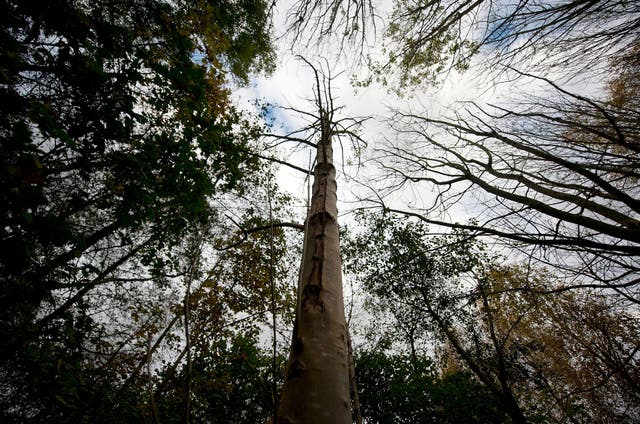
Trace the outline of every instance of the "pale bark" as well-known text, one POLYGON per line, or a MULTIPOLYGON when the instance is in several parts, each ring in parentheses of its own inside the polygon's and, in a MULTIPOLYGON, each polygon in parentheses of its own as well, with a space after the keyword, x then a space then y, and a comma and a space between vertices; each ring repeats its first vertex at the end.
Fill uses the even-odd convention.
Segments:
POLYGON ((329 118, 323 113, 322 120, 322 136, 317 147, 317 164, 315 168, 312 199, 305 227, 305 246, 302 260, 298 292, 297 311, 290 355, 277 419, 277 423, 306 424, 343 424, 352 423, 349 370, 350 363, 347 343, 348 337, 344 309, 341 274, 341 262, 339 242, 339 229, 337 219, 335 168, 333 164, 329 118))

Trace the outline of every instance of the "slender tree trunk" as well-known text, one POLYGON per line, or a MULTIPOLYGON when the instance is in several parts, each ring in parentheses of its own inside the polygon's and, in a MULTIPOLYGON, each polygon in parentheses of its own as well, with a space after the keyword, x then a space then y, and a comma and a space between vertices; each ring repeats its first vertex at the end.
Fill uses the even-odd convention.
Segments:
POLYGON ((294 326, 291 350, 277 420, 281 424, 348 424, 352 423, 349 370, 350 362, 347 343, 348 337, 344 309, 341 274, 341 259, 339 245, 339 230, 337 219, 335 168, 333 164, 329 116, 321 110, 321 139, 317 147, 317 163, 315 169, 312 200, 305 227, 305 247, 302 260, 298 292, 296 321, 294 326))
POLYGON ((509 383, 509 375, 505 361, 505 354, 502 343, 496 334, 493 317, 484 286, 480 285, 479 289, 482 299, 483 308, 484 308, 490 337, 494 346, 497 369, 497 375, 502 391, 502 397, 508 413, 512 420, 516 424, 526 424, 526 419, 516 399, 509 383))
POLYGON ((352 342, 350 334, 348 334, 348 347, 350 363, 349 372, 350 382, 350 386, 352 402, 352 415, 354 424, 362 424, 362 418, 361 407, 356 380, 355 361, 353 350, 352 342))

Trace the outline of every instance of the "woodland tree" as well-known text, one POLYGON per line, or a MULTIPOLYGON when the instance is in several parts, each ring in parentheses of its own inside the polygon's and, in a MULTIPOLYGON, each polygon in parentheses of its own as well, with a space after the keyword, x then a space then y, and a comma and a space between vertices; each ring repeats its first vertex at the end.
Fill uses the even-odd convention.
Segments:
POLYGON ((508 101, 472 101, 457 103, 437 117, 425 109, 398 110, 389 122, 395 131, 376 155, 386 183, 378 188, 374 202, 387 207, 379 198, 401 189, 433 192, 430 202, 407 209, 391 205, 390 209, 416 217, 431 225, 469 230, 474 236, 488 236, 509 247, 514 256, 527 256, 574 279, 567 287, 597 287, 616 294, 626 302, 637 303, 638 238, 637 125, 640 114, 634 88, 637 80, 637 53, 638 11, 624 2, 573 2, 504 4, 500 2, 398 2, 389 28, 390 58, 376 71, 397 87, 414 87, 438 80, 440 74, 451 67, 465 69, 473 55, 491 65, 496 84, 516 81, 508 101), (560 81, 578 77, 584 68, 604 87, 604 93, 584 94, 560 81), (463 209, 472 210, 463 218, 454 217, 463 209), (400 79, 392 79, 396 70, 400 79))
MULTIPOLYGON (((483 62, 501 82, 519 81, 510 102, 485 104, 478 101, 454 105, 450 115, 436 116, 421 110, 398 111, 389 121, 395 131, 374 156, 381 171, 369 200, 384 211, 398 213, 453 232, 450 237, 396 259, 393 246, 384 251, 368 244, 367 263, 359 262, 359 268, 372 270, 362 281, 379 277, 377 289, 385 292, 385 303, 397 319, 396 329, 412 341, 424 327, 432 327, 450 342, 457 354, 500 402, 515 423, 533 419, 581 419, 583 406, 592 419, 606 419, 585 396, 575 405, 570 394, 552 395, 562 384, 547 386, 548 399, 537 404, 525 402, 529 369, 519 361, 525 355, 512 345, 508 346, 496 323, 500 311, 491 312, 492 296, 482 272, 478 272, 478 257, 463 252, 476 239, 487 239, 505 255, 530 262, 530 269, 551 268, 558 278, 551 283, 532 287, 528 279, 513 279, 508 290, 539 296, 575 292, 580 305, 585 296, 595 296, 605 307, 583 306, 597 311, 596 317, 619 316, 624 321, 638 311, 638 223, 637 102, 634 98, 636 50, 639 17, 637 8, 628 2, 525 2, 397 1, 386 33, 386 50, 380 62, 372 62, 372 75, 362 83, 383 82, 401 94, 437 81, 449 71, 461 71, 483 62), (609 80, 609 92, 585 94, 564 84, 587 70, 604 87, 609 80), (424 205, 396 206, 402 190, 409 190, 428 200, 424 205), (441 262, 423 258, 421 251, 444 251, 448 256, 441 262), (466 222, 454 217, 461 209, 472 218, 466 222), (464 291, 466 283, 476 291, 464 291)), ((331 39, 339 27, 347 38, 360 30, 372 8, 371 2, 317 2, 308 7, 301 2, 290 20, 296 36, 306 30, 331 39)), ((633 358, 633 333, 630 329, 620 358, 633 358)), ((402 252, 412 238, 398 233, 397 248, 402 252)), ((597 357, 594 339, 591 353, 580 353, 592 359, 597 357)), ((597 383, 583 393, 598 393, 597 383)), ((549 319, 547 310, 535 319, 549 319)), ((633 409, 634 399, 623 401, 633 409)), ((378 240, 374 231, 367 236, 378 240)), ((378 222, 377 232, 386 223, 378 222)))
MULTIPOLYGON (((391 334, 404 334, 394 328, 402 327, 406 309, 414 316, 420 316, 415 333, 422 339, 444 339, 441 358, 473 373, 478 380, 499 402, 501 408, 514 422, 545 421, 632 422, 638 408, 636 363, 639 329, 633 314, 614 302, 609 295, 593 291, 586 292, 560 291, 552 297, 541 293, 543 287, 547 290, 562 287, 562 282, 547 272, 526 266, 498 265, 500 260, 492 259, 484 247, 463 231, 446 237, 430 235, 423 223, 386 216, 368 216, 366 230, 348 244, 347 268, 365 282, 370 311, 375 314, 378 328, 389 313, 394 318, 389 322, 391 334), (362 260, 375 257, 376 261, 362 260)), ((404 336, 404 345, 417 342, 404 336)), ((418 358, 429 353, 418 351, 418 358)), ((402 343, 394 349, 402 350, 402 343)))
MULTIPOLYGON (((375 305, 372 311, 384 314, 389 312, 395 317, 394 321, 401 325, 408 309, 413 316, 420 316, 415 334, 423 333, 427 330, 448 340, 464 355, 463 344, 456 336, 456 327, 473 328, 477 325, 478 317, 465 312, 464 305, 472 300, 464 290, 464 276, 472 272, 481 257, 477 244, 463 233, 434 240, 423 238, 425 226, 395 220, 387 216, 369 216, 364 219, 369 222, 368 230, 358 236, 351 245, 349 269, 356 272, 358 279, 365 282, 365 288, 375 296, 369 299, 375 305), (363 260, 362 258, 376 258, 376 261, 363 260)), ((509 378, 496 367, 488 366, 488 370, 482 370, 474 361, 469 367, 492 395, 499 399, 503 409, 514 422, 526 422, 524 414, 514 395, 509 378)), ((413 355, 416 339, 410 338, 411 350, 413 355)), ((498 357, 503 358, 498 351, 498 357)))
POLYGON ((484 301, 483 312, 492 318, 490 323, 506 348, 512 351, 518 370, 531 381, 520 385, 523 392, 531 391, 537 395, 527 402, 536 403, 538 408, 546 407, 551 415, 558 421, 571 418, 592 422, 632 422, 639 411, 640 400, 637 352, 639 348, 640 328, 632 312, 611 301, 609 297, 590 291, 583 292, 567 291, 551 296, 538 295, 534 290, 541 286, 558 284, 547 270, 534 270, 521 266, 492 266, 483 277, 484 301), (526 285, 532 292, 521 292, 510 288, 526 285))
MULTIPOLYGON (((613 92, 604 100, 594 100, 566 90, 549 80, 541 79, 545 87, 557 96, 553 101, 549 91, 544 98, 531 96, 525 103, 508 107, 468 103, 455 119, 431 118, 420 114, 399 112, 394 120, 399 142, 391 141, 380 152, 379 162, 392 180, 387 187, 392 191, 399 187, 418 186, 433 190, 435 197, 431 205, 419 210, 389 209, 417 217, 426 223, 467 230, 476 236, 492 236, 522 253, 577 279, 568 286, 602 288, 630 303, 638 303, 639 205, 637 127, 639 112, 635 110, 633 96, 628 96, 625 105, 615 105, 613 92), (464 203, 478 210, 478 217, 467 223, 442 219, 443 214, 464 203)), ((530 75, 518 73, 531 81, 541 80, 530 75)))
POLYGON ((413 357, 409 355, 389 352, 381 345, 359 353, 356 360, 356 368, 358 387, 362 395, 362 414, 365 422, 375 424, 408 423, 502 423, 507 421, 505 414, 501 411, 498 400, 475 379, 472 374, 462 371, 444 373, 435 361, 425 356, 413 357))
MULTIPOLYGON (((333 148, 334 138, 346 137, 359 142, 352 126, 359 126, 359 120, 345 119, 339 120, 334 116, 338 109, 334 104, 331 89, 331 76, 321 72, 306 59, 301 58, 315 72, 317 93, 315 99, 318 113, 306 115, 312 117, 310 136, 319 138, 314 143, 304 140, 298 140, 316 147, 316 155, 312 194, 304 227, 304 244, 298 284, 296 314, 291 342, 291 346, 278 413, 273 422, 282 423, 352 423, 352 404, 353 382, 349 332, 345 318, 342 281, 342 263, 340 249, 340 234, 338 224, 336 170, 333 159, 333 148)), ((279 137, 291 141, 291 134, 279 137)))
MULTIPOLYGON (((166 313, 171 282, 184 277, 189 269, 175 255, 188 234, 208 226, 220 234, 224 231, 214 223, 225 216, 211 205, 222 205, 252 184, 249 177, 259 166, 251 153, 256 133, 230 100, 230 82, 244 83, 251 72, 272 70, 273 54, 269 31, 268 3, 260 1, 241 2, 104 0, 90 3, 63 0, 50 2, 12 1, 1 3, 0 107, 2 235, 0 239, 0 315, 2 398, 4 419, 54 422, 81 418, 88 411, 109 411, 114 372, 121 365, 124 376, 152 357, 153 345, 140 359, 140 352, 165 324, 171 329, 175 320, 166 313)), ((115 396, 121 398, 140 390, 127 383, 115 396)))
MULTIPOLYGON (((273 69, 269 15, 272 5, 265 1, 57 0, 48 2, 6 1, 0 6, 0 201, 3 205, 0 244, 0 396, 3 422, 60 422, 261 421, 274 414, 278 422, 351 422, 355 389, 343 303, 332 144, 349 138, 356 154, 365 146, 357 131, 366 118, 337 119, 329 78, 316 77, 315 111, 300 111, 310 124, 285 135, 266 134, 232 103, 233 83, 246 83, 251 73, 273 69), (309 170, 265 153, 282 141, 317 150, 313 196, 305 226, 279 220, 288 204, 259 160, 268 160, 308 174, 309 170), (294 296, 285 283, 292 268, 284 228, 305 229, 291 352, 284 374, 275 333, 292 321, 287 309, 294 296), (274 345, 269 358, 258 346, 258 329, 271 325, 274 345), (278 410, 275 386, 279 378, 286 381, 278 410)), ((397 351, 363 352, 359 362, 365 385, 364 417, 375 422, 444 422, 458 418, 446 403, 461 393, 459 408, 472 390, 487 401, 487 408, 468 408, 467 422, 544 420, 559 421, 631 420, 638 415, 638 329, 640 226, 638 143, 638 38, 640 14, 634 1, 477 2, 427 0, 394 2, 380 61, 369 60, 371 74, 361 85, 380 81, 399 92, 436 83, 450 70, 462 71, 481 62, 501 76, 522 82, 522 96, 507 104, 464 103, 450 116, 437 117, 418 110, 397 111, 391 122, 395 133, 375 154, 386 186, 375 186, 374 204, 386 213, 351 246, 350 268, 362 277, 374 315, 406 344, 397 351), (602 95, 586 95, 554 80, 555 69, 568 81, 587 68, 605 85, 602 95), (433 204, 403 208, 386 202, 385 196, 409 187, 434 194, 433 204), (465 370, 438 377, 425 348, 434 338, 447 343, 441 355, 465 370), (516 259, 527 259, 526 265, 497 264, 480 239, 516 259), (450 218, 462 203, 473 211, 470 222, 450 218), (452 231, 447 235, 430 239, 424 223, 452 231), (389 211, 412 219, 398 222, 389 211)), ((376 4, 368 0, 296 1, 289 15, 289 31, 297 41, 339 38, 341 54, 348 40, 357 42, 362 54, 376 29, 376 4)))

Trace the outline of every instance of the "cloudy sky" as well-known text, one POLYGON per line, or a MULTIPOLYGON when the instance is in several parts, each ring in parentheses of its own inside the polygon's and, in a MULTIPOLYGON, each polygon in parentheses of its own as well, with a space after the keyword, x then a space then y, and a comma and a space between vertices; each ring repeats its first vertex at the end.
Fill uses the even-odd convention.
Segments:
MULTIPOLYGON (((348 162, 355 162, 351 151, 347 148, 344 152, 344 163, 340 150, 336 149, 335 158, 338 169, 339 206, 344 222, 348 220, 349 211, 362 204, 357 198, 369 196, 371 192, 363 183, 379 186, 385 182, 376 179, 379 174, 375 162, 371 158, 376 156, 376 149, 388 143, 402 143, 410 141, 401 139, 390 130, 392 111, 398 109, 432 117, 451 113, 453 107, 463 101, 473 101, 484 104, 504 104, 524 94, 536 93, 535 82, 520 78, 515 85, 500 80, 499 76, 508 80, 505 75, 487 76, 487 69, 483 66, 482 55, 478 55, 464 74, 451 72, 439 87, 418 87, 400 98, 379 84, 356 88, 351 83, 355 74, 361 78, 367 77, 368 68, 355 60, 356 55, 349 44, 339 56, 339 40, 328 40, 320 47, 311 47, 296 43, 284 34, 287 14, 290 10, 292 0, 277 1, 274 13, 274 27, 277 40, 278 58, 276 71, 271 75, 255 76, 249 85, 238 92, 238 102, 246 108, 252 108, 256 99, 285 107, 273 109, 268 116, 273 119, 273 132, 286 133, 302 128, 307 124, 301 115, 285 108, 289 107, 313 112, 314 77, 311 69, 295 56, 300 55, 327 71, 326 63, 330 64, 328 71, 336 78, 331 83, 336 104, 343 106, 338 117, 371 117, 362 128, 361 136, 368 146, 360 158, 364 167, 349 166, 348 162)), ((281 166, 278 176, 280 185, 303 202, 307 191, 303 175, 281 166)), ((377 3, 377 34, 369 38, 369 48, 365 53, 379 58, 385 18, 391 8, 391 1, 377 3)), ((280 147, 279 157, 303 168, 307 168, 310 155, 308 147, 295 149, 294 144, 280 147)), ((429 204, 433 194, 428 192, 405 191, 385 200, 419 208, 423 202, 429 204)), ((478 213, 461 204, 456 213, 463 220, 478 213)), ((586 77, 572 83, 582 90, 594 86, 586 77)))
MULTIPOLYGON (((341 152, 336 149, 335 158, 338 168, 338 177, 340 208, 341 213, 346 214, 354 207, 356 198, 368 192, 357 182, 375 174, 375 167, 370 159, 375 153, 375 147, 391 136, 387 120, 394 108, 425 111, 432 115, 438 113, 457 100, 477 99, 482 96, 496 97, 499 93, 485 85, 479 85, 477 76, 471 72, 461 75, 452 74, 441 87, 414 91, 411 95, 400 98, 380 85, 373 84, 367 87, 356 88, 351 83, 354 75, 365 76, 368 71, 366 67, 356 62, 348 47, 339 58, 337 54, 339 49, 337 41, 328 42, 320 47, 299 46, 292 42, 290 37, 283 36, 287 12, 291 6, 291 1, 278 1, 275 9, 274 22, 278 52, 277 69, 271 76, 256 75, 247 87, 242 88, 238 94, 238 102, 244 107, 251 109, 256 99, 281 106, 313 111, 313 105, 309 100, 313 98, 314 80, 312 69, 295 56, 302 55, 314 64, 320 64, 326 71, 325 58, 331 65, 329 71, 336 78, 331 82, 336 104, 343 106, 338 117, 371 117, 362 128, 362 137, 369 146, 361 158, 364 166, 349 166, 343 162, 341 152)), ((274 121, 273 132, 284 133, 296 130, 306 125, 304 117, 290 110, 276 108, 270 114, 274 121)), ((306 196, 305 176, 282 166, 279 175, 280 184, 292 194, 299 196, 306 196)), ((295 150, 293 144, 280 148, 280 155, 296 165, 305 168, 309 161, 309 148, 295 150)), ((388 1, 377 6, 380 17, 377 21, 378 40, 371 38, 368 53, 374 55, 379 54, 379 44, 384 15, 390 9, 388 1)), ((348 149, 344 152, 345 162, 355 162, 352 154, 348 149)))

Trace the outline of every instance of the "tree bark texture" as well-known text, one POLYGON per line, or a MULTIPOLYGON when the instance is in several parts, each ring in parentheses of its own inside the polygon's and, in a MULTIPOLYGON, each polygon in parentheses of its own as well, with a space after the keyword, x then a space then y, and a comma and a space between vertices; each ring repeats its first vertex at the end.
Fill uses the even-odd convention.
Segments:
POLYGON ((352 422, 349 372, 348 333, 344 312, 339 235, 339 229, 337 220, 336 171, 333 164, 330 131, 325 114, 322 135, 318 147, 311 203, 305 227, 305 241, 298 290, 297 311, 290 354, 281 399, 277 422, 281 424, 344 424, 352 422))

